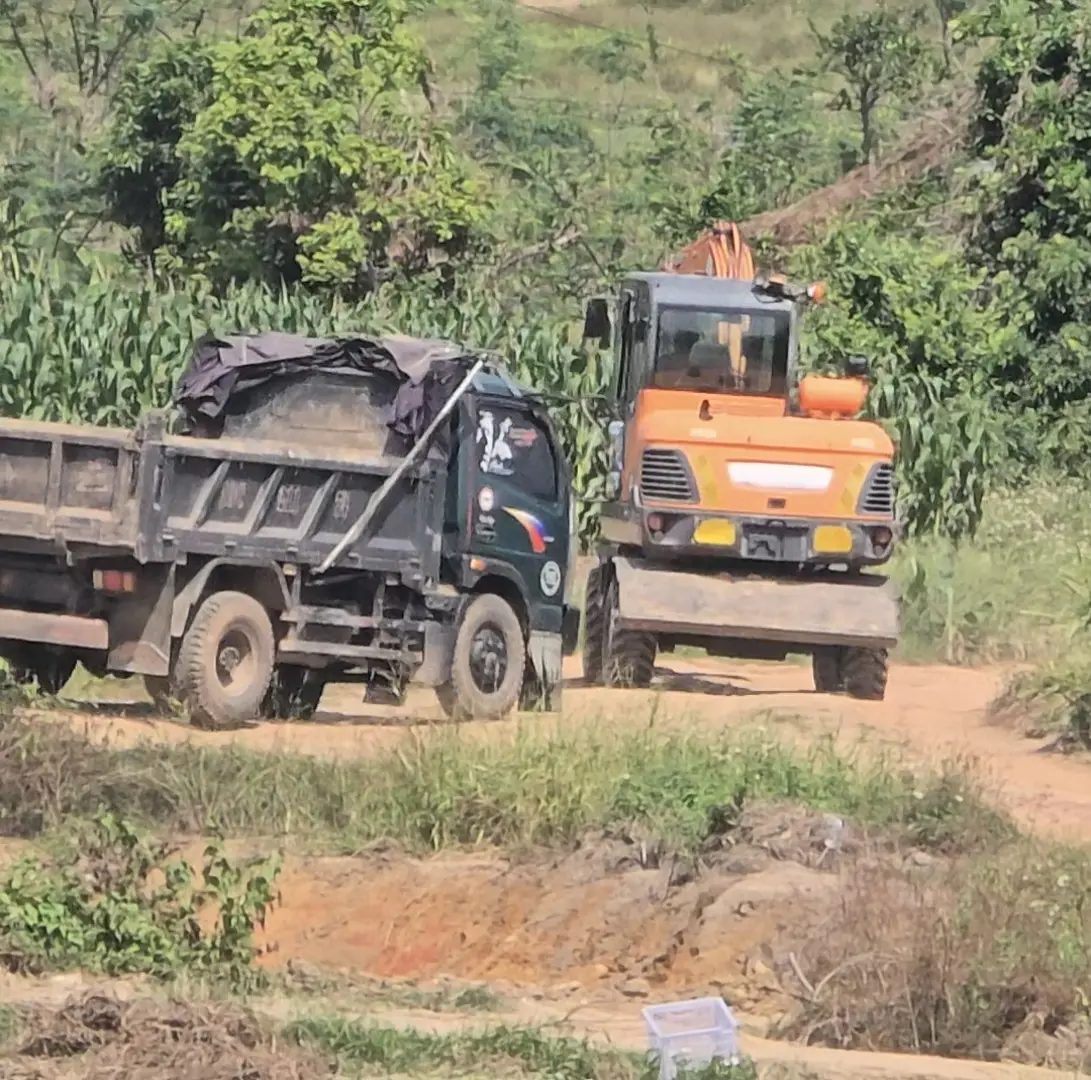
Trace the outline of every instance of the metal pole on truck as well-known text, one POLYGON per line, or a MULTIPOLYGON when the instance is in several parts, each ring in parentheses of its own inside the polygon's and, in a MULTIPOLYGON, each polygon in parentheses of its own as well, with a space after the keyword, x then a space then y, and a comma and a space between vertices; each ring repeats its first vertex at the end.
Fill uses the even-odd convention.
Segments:
POLYGON ((363 512, 317 569, 317 573, 324 573, 334 564, 344 551, 358 540, 372 520, 385 499, 423 452, 433 436, 471 386, 472 382, 485 365, 485 359, 479 359, 448 399, 418 440, 380 488, 372 496, 363 512))

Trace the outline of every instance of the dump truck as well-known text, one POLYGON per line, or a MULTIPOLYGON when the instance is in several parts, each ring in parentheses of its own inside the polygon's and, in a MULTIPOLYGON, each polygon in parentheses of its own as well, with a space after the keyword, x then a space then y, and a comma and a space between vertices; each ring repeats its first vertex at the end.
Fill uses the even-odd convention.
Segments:
POLYGON ((450 716, 496 719, 521 705, 558 707, 562 656, 577 648, 578 612, 567 603, 575 519, 569 466, 544 403, 510 377, 499 358, 446 342, 396 338, 311 339, 280 334, 202 338, 177 388, 174 410, 148 413, 133 430, 0 419, 0 653, 16 677, 57 693, 81 661, 91 673, 142 676, 154 700, 182 702, 195 724, 223 729, 256 719, 311 716, 328 680, 363 682, 365 700, 396 704, 411 683, 433 687, 450 716))
POLYGON ((898 597, 892 583, 874 569, 890 560, 896 541, 894 447, 881 425, 859 419, 868 391, 868 364, 863 358, 847 358, 843 376, 797 375, 801 320, 807 306, 825 298, 821 282, 804 288, 777 277, 755 274, 752 254, 734 224, 719 223, 655 272, 634 273, 622 282, 613 310, 603 297, 589 302, 583 335, 615 350, 611 400, 618 413, 609 428, 611 461, 596 561, 588 579, 584 608, 583 670, 587 681, 615 686, 647 686, 653 677, 657 653, 689 644, 716 656, 769 660, 810 653, 816 690, 877 701, 886 694, 888 653, 898 639, 898 597))

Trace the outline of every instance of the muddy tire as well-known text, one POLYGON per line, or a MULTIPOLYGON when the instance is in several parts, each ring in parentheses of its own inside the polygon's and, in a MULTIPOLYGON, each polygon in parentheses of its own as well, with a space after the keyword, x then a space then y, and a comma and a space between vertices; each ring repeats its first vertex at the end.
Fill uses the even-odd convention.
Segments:
POLYGON ((72 650, 31 643, 19 643, 4 652, 10 666, 12 679, 17 685, 26 686, 36 683, 43 694, 54 696, 60 693, 71 677, 77 664, 76 654, 72 650))
POLYGON ((611 687, 636 688, 648 688, 654 676, 658 641, 653 635, 636 631, 617 630, 618 602, 618 586, 616 581, 612 581, 609 586, 604 607, 604 625, 602 659, 602 672, 604 684, 611 687))
POLYGON ((274 720, 311 720, 317 711, 326 683, 325 674, 302 666, 282 665, 274 670, 262 709, 263 717, 274 720))
POLYGON ((848 695, 859 700, 880 701, 884 699, 888 676, 888 652, 884 649, 846 648, 844 652, 841 669, 844 689, 848 695))
POLYGON ((604 630, 605 626, 603 581, 605 577, 605 566, 600 563, 592 568, 587 579, 583 617, 584 625, 584 638, 582 654, 583 678, 587 685, 601 685, 603 677, 604 630))
POLYGON ((192 721, 197 726, 215 729, 227 729, 239 726, 260 716, 273 675, 275 658, 275 642, 271 621, 264 607, 254 598, 240 592, 224 591, 213 594, 204 600, 182 639, 177 662, 175 683, 179 695, 187 707, 192 721))
POLYGON ((812 655, 812 668, 815 691, 819 693, 836 694, 844 691, 843 661, 844 649, 833 646, 817 647, 812 655))
POLYGON ((469 604, 459 625, 454 647, 449 681, 437 688, 437 695, 447 715, 453 720, 500 720, 515 710, 520 700, 526 663, 526 649, 522 625, 511 606, 502 598, 493 594, 481 594, 469 604))

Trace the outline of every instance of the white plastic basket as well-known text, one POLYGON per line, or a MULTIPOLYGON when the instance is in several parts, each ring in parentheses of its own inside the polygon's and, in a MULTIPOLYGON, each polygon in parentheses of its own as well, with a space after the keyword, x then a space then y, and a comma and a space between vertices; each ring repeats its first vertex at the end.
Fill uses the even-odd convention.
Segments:
POLYGON ((658 1055, 660 1080, 675 1080, 680 1067, 699 1069, 718 1059, 727 1065, 738 1065, 740 1061, 738 1042, 738 1025, 731 1011, 722 998, 712 997, 644 1007, 643 1016, 652 1052, 658 1055))

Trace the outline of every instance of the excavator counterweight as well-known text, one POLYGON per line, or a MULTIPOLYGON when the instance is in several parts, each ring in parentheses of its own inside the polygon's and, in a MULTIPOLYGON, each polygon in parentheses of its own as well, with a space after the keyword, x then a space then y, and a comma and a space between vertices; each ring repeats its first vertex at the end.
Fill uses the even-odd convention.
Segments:
POLYGON ((796 378, 800 324, 806 304, 822 301, 824 286, 797 288, 780 277, 758 277, 750 250, 735 223, 719 222, 652 272, 632 274, 621 284, 614 317, 602 336, 603 309, 588 310, 589 335, 614 344, 617 419, 610 427, 613 459, 607 485, 598 562, 589 578, 585 609, 585 677, 612 685, 649 685, 657 652, 694 644, 716 655, 776 659, 799 652, 812 654, 816 689, 877 700, 886 692, 887 652, 898 638, 898 599, 892 584, 872 570, 890 560, 896 537, 892 443, 880 425, 857 418, 867 395, 867 363, 854 357, 842 379, 796 378))

